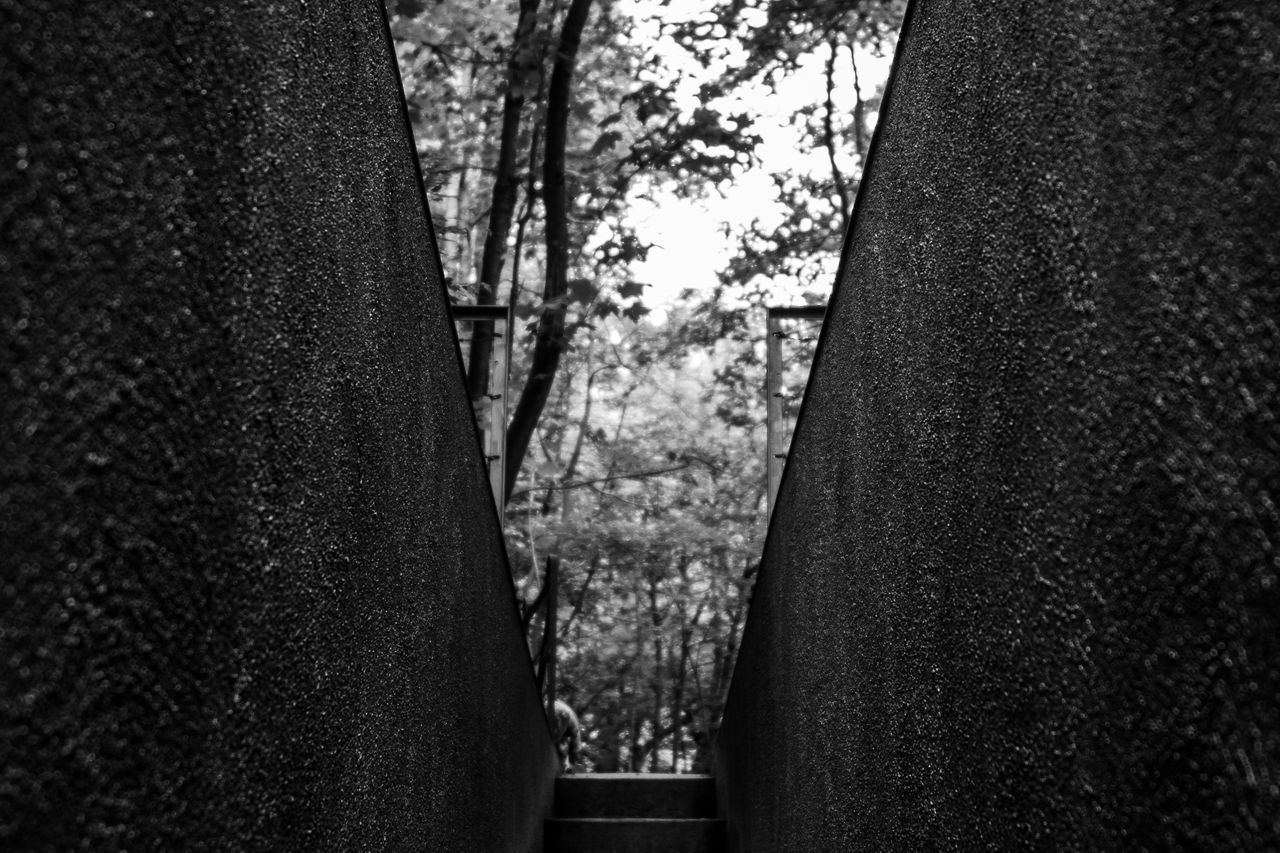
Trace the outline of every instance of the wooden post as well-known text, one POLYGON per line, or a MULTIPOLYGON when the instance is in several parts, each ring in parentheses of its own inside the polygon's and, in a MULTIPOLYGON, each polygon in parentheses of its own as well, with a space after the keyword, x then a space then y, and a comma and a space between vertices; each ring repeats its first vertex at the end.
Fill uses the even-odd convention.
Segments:
POLYGON ((505 438, 508 414, 508 384, 511 348, 510 343, 511 315, 509 305, 482 305, 463 306, 455 305, 450 308, 455 325, 460 322, 470 322, 472 327, 472 340, 482 335, 491 337, 489 376, 482 411, 477 413, 477 428, 481 434, 481 440, 491 488, 500 521, 504 518, 505 496, 505 438))
POLYGON ((785 421, 787 397, 783 391, 784 371, 782 345, 788 334, 783 328, 782 320, 824 321, 826 307, 817 305, 786 307, 771 307, 767 309, 766 336, 766 389, 767 414, 766 423, 767 481, 767 519, 771 518, 788 453, 790 434, 785 421))
POLYGON ((767 319, 766 358, 766 388, 767 418, 766 422, 767 482, 767 519, 771 519, 773 509, 785 462, 785 454, 783 450, 784 414, 782 392, 782 355, 781 350, 783 334, 780 319, 773 309, 769 309, 767 319))
POLYGON ((485 453, 489 468, 490 481, 500 521, 504 517, 505 497, 505 438, 508 408, 508 380, 510 349, 509 343, 510 331, 509 315, 505 313, 502 318, 495 320, 493 326, 493 343, 491 347, 490 383, 487 395, 490 402, 485 453))

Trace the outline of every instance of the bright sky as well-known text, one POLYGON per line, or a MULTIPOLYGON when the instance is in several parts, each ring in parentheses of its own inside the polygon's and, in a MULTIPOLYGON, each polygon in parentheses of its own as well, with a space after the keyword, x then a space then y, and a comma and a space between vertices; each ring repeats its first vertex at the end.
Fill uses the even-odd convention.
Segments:
MULTIPOLYGON (((653 285, 646 292, 646 304, 656 308, 674 301, 683 288, 708 289, 715 285, 717 271, 725 266, 732 253, 733 244, 722 232, 724 222, 745 224, 758 217, 766 226, 780 220, 782 210, 769 172, 787 169, 826 171, 829 167, 824 151, 801 151, 797 132, 789 123, 799 106, 812 102, 824 89, 822 56, 815 54, 802 64, 800 73, 784 81, 775 93, 764 90, 743 105, 755 118, 754 130, 765 140, 758 152, 762 165, 744 174, 730 187, 723 188, 723 197, 715 193, 704 199, 680 199, 671 192, 654 192, 655 201, 633 200, 629 213, 641 239, 654 244, 647 261, 635 266, 637 280, 653 285)), ((655 18, 635 32, 637 37, 660 45, 660 49, 676 67, 695 76, 702 71, 676 44, 663 44, 656 18, 693 18, 709 4, 703 0, 674 0, 664 9, 654 0, 643 0, 636 4, 652 13, 655 18)), ((858 57, 863 97, 872 95, 887 77, 892 59, 861 50, 858 57)), ((852 103, 853 75, 837 76, 837 102, 852 103)), ((691 82, 686 96, 693 100, 696 83, 691 82)))

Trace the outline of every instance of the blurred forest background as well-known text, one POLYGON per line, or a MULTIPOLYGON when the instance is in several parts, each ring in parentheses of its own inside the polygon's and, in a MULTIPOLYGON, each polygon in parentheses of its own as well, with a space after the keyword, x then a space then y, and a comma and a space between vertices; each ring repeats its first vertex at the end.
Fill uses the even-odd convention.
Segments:
MULTIPOLYGON (((535 659, 541 647, 548 557, 558 562, 558 695, 578 711, 583 723, 585 769, 600 771, 706 771, 765 533, 765 306, 826 303, 869 145, 906 0, 385 0, 451 298, 456 304, 512 304, 515 315, 505 521, 516 591, 535 659)), ((786 387, 792 417, 803 389, 817 328, 801 321, 786 338, 786 387)), ((482 340, 467 347, 470 390, 477 407, 486 406, 488 351, 482 340)))

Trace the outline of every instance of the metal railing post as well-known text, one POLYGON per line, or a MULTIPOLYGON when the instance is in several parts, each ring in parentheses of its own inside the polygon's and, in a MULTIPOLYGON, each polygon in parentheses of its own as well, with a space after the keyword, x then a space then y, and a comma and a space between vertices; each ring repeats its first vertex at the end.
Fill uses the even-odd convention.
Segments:
POLYGON ((785 422, 787 396, 783 390, 785 369, 781 343, 790 336, 783 328, 783 320, 824 321, 826 307, 819 305, 785 307, 771 307, 767 308, 766 333, 766 395, 767 411, 766 420, 767 520, 771 518, 787 457, 790 435, 785 422))
POLYGON ((458 323, 471 323, 471 340, 488 333, 493 341, 490 350, 489 379, 482 412, 477 413, 477 426, 482 436, 482 446, 499 519, 503 518, 505 503, 505 436, 508 414, 508 383, 511 351, 510 338, 511 320, 510 307, 505 305, 451 305, 450 309, 456 332, 458 323))
POLYGON ((782 448, 784 412, 782 394, 782 360, 781 347, 782 339, 781 322, 774 309, 770 308, 767 317, 766 362, 766 392, 767 414, 766 422, 767 518, 771 518, 786 457, 782 448))

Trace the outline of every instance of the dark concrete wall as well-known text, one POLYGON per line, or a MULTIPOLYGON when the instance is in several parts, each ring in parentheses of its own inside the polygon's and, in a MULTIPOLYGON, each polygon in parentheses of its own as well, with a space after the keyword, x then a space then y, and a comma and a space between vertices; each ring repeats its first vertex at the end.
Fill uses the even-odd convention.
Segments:
POLYGON ((0 331, 0 848, 7 850, 304 850, 520 851, 536 849, 556 764, 522 641, 497 523, 482 470, 380 4, 374 1, 273 4, 0 2, 0 331))
POLYGON ((719 744, 720 781, 738 850, 1275 850, 1280 830, 1280 289, 1280 6, 1267 1, 919 0, 912 11, 772 527, 719 744))

